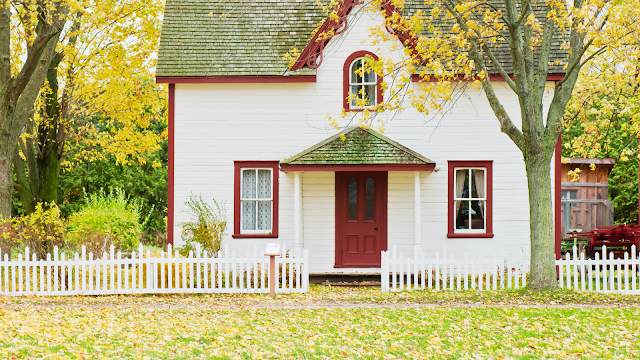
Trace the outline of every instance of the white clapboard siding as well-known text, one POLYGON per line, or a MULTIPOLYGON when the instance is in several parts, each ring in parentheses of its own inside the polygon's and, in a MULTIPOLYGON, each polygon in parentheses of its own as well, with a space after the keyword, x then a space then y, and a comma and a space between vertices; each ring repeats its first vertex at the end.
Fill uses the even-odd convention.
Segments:
MULTIPOLYGON (((153 254, 143 251, 141 245, 138 252, 133 251, 128 259, 119 252, 115 254, 113 247, 108 255, 105 251, 99 258, 92 253, 87 254, 83 246, 81 253, 68 258, 55 247, 53 255, 47 254, 46 259, 39 259, 26 247, 24 257, 20 253, 17 260, 10 260, 8 254, 0 252, 0 294, 11 296, 34 295, 92 295, 178 293, 269 293, 270 258, 258 253, 256 245, 251 254, 248 250, 244 256, 239 256, 234 252, 219 252, 213 256, 197 247, 195 253, 191 251, 187 257, 182 257, 168 245, 168 251, 153 254)), ((309 259, 308 250, 304 250, 301 256, 294 256, 286 252, 286 246, 283 246, 283 257, 276 257, 276 293, 309 292, 309 259)))
POLYGON ((479 290, 518 289, 526 286, 529 262, 528 258, 502 254, 500 256, 484 257, 475 256, 476 252, 462 254, 462 256, 457 256, 443 248, 442 253, 438 252, 432 257, 427 257, 423 251, 414 251, 412 255, 405 257, 403 252, 398 252, 395 245, 390 250, 382 252, 381 279, 382 292, 408 291, 421 289, 448 290, 479 290))
POLYGON ((567 252, 564 259, 556 260, 559 276, 559 287, 577 291, 583 291, 628 294, 640 294, 640 280, 639 276, 640 258, 635 245, 632 245, 630 253, 624 253, 624 258, 614 259, 613 252, 608 253, 605 245, 600 252, 596 253, 594 259, 586 259, 584 253, 578 253, 577 246, 573 247, 572 253, 567 252))

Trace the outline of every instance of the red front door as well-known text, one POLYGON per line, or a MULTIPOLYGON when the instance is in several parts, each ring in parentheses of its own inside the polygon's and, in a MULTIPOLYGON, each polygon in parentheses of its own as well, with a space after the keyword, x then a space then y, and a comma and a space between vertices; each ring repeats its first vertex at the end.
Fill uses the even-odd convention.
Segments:
POLYGON ((336 172, 336 267, 381 267, 381 251, 387 250, 387 172, 336 172))

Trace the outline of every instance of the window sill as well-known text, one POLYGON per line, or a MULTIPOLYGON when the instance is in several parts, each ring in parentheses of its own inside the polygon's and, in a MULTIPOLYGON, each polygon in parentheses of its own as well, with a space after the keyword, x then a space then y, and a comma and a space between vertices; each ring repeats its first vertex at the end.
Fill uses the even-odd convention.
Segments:
POLYGON ((372 108, 367 109, 365 108, 363 109, 344 109, 345 112, 361 112, 366 110, 370 112, 378 112, 378 111, 372 108))
POLYGON ((278 234, 234 234, 233 233, 232 238, 236 239, 251 238, 278 238, 278 234))
POLYGON ((448 233, 446 238, 493 238, 495 234, 491 233, 448 233))

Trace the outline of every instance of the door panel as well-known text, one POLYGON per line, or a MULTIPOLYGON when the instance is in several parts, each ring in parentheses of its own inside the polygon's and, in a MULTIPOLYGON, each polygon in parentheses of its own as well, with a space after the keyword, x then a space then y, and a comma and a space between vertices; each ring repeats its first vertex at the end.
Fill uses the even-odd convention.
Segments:
POLYGON ((388 176, 387 172, 336 172, 336 267, 380 267, 381 261, 381 251, 387 250, 387 182, 388 176))

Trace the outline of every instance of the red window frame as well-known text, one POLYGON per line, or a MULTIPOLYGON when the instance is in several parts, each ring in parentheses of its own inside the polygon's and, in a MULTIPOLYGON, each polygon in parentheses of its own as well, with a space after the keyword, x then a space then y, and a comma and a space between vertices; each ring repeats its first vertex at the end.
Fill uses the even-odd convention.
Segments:
POLYGON ((452 161, 448 161, 448 231, 447 238, 490 238, 494 237, 492 224, 493 196, 493 190, 492 169, 493 161, 467 161, 456 160, 452 161), (485 232, 471 233, 455 233, 454 206, 455 191, 454 178, 454 168, 464 168, 481 167, 486 168, 486 185, 487 189, 486 193, 486 227, 485 232))
MULTIPOLYGON (((344 64, 343 71, 343 107, 345 111, 361 111, 366 110, 361 108, 357 109, 351 109, 350 104, 348 100, 349 94, 349 89, 350 69, 351 65, 357 58, 364 57, 368 55, 372 57, 376 61, 379 59, 378 56, 371 52, 367 51, 357 51, 350 55, 346 60, 344 64)), ((381 85, 383 78, 379 76, 376 85, 376 100, 377 104, 383 103, 383 94, 381 85)))
POLYGON ((234 233, 231 238, 278 238, 278 228, 279 188, 279 161, 234 161, 234 233), (272 183, 272 189, 273 193, 272 228, 271 234, 241 234, 241 205, 240 201, 241 197, 241 168, 271 168, 273 176, 272 183))

